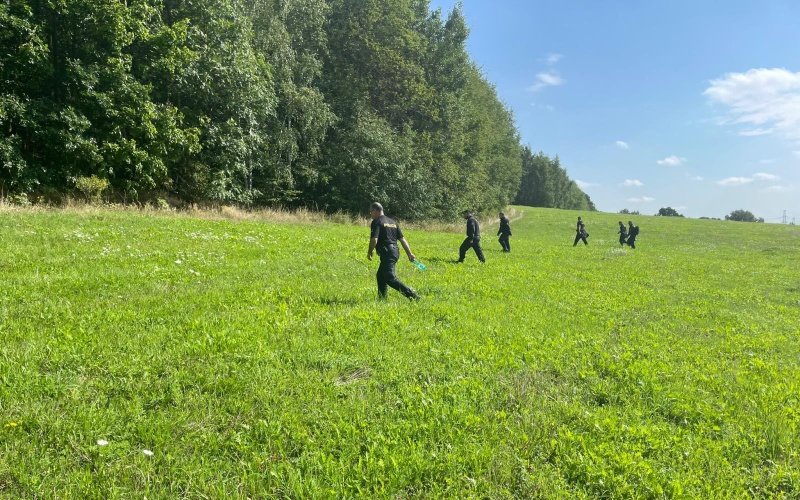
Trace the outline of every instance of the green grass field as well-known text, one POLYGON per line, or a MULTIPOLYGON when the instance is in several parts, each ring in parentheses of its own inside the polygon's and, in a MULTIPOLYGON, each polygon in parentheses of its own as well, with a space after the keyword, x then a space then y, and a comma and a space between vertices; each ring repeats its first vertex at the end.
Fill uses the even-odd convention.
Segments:
POLYGON ((413 250, 429 268, 424 274, 403 259, 397 275, 425 298, 413 304, 391 289, 388 301, 375 300, 376 261, 367 262, 368 226, 326 223, 290 224, 148 215, 125 211, 36 211, 5 208, 0 211, 0 493, 2 498, 715 498, 800 498, 800 228, 789 226, 635 216, 641 230, 636 250, 621 249, 616 240, 618 215, 517 207, 511 254, 503 254, 494 236, 498 225, 483 225, 486 266, 469 254, 466 264, 454 265, 462 233, 403 228, 413 250), (583 215, 591 235, 589 247, 572 247, 576 215, 583 215))

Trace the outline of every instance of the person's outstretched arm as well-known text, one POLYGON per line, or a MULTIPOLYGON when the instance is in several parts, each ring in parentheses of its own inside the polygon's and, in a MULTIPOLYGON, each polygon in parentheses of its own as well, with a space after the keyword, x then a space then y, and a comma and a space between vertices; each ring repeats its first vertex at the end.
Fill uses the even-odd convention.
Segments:
POLYGON ((415 260, 415 256, 412 252, 408 243, 404 237, 399 240, 407 255, 410 261, 412 262, 415 260))

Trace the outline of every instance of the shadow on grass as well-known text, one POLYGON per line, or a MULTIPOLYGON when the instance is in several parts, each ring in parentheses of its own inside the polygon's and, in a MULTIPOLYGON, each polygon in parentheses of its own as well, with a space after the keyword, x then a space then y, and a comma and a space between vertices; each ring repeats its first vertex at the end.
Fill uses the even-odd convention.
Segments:
POLYGON ((320 304, 328 306, 356 306, 361 302, 357 299, 352 297, 316 297, 311 300, 320 304))
POLYGON ((430 257, 425 259, 425 262, 433 263, 446 264, 453 264, 457 263, 457 257, 430 257))

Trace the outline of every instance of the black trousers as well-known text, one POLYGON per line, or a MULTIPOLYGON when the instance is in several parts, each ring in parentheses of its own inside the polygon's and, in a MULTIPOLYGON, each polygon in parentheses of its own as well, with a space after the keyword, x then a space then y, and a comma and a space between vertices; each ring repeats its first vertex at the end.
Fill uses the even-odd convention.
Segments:
POLYGON ((588 246, 588 242, 585 235, 581 233, 577 233, 574 241, 573 246, 576 246, 580 240, 583 240, 584 244, 588 246))
POLYGON ((472 240, 471 244, 470 239, 468 236, 461 245, 459 251, 459 261, 462 262, 465 260, 466 253, 471 247, 475 252, 480 262, 485 262, 485 258, 480 245, 480 239, 478 238, 472 240))
POLYGON ((636 237, 634 236, 630 236, 627 241, 627 243, 630 247, 635 249, 635 241, 636 237))
POLYGON ((504 252, 510 252, 509 234, 503 233, 499 236, 499 240, 498 240, 502 247, 504 252))
POLYGON ((625 244, 626 242, 627 235, 623 233, 620 234, 619 242, 621 246, 625 244))
POLYGON ((397 245, 391 245, 378 250, 380 257, 380 265, 376 274, 379 297, 386 297, 388 290, 388 286, 400 292, 406 297, 410 298, 415 296, 415 292, 399 280, 395 273, 395 267, 399 257, 399 251, 397 245))

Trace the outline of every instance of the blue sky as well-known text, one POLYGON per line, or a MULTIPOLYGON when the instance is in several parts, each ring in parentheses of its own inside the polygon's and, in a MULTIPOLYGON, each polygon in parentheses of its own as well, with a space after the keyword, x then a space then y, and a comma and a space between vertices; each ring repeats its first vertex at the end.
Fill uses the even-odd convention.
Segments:
MULTIPOLYGON (((609 1, 585 0, 462 0, 462 7, 470 29, 468 52, 513 111, 524 144, 553 156, 558 155, 571 178, 577 181, 601 211, 616 212, 624 208, 651 215, 669 205, 688 217, 723 217, 735 209, 746 209, 770 222, 780 222, 784 213, 800 222, 800 0, 695 0, 609 1)), ((442 8, 446 16, 456 2, 451 0, 431 0, 431 9, 442 8)))

